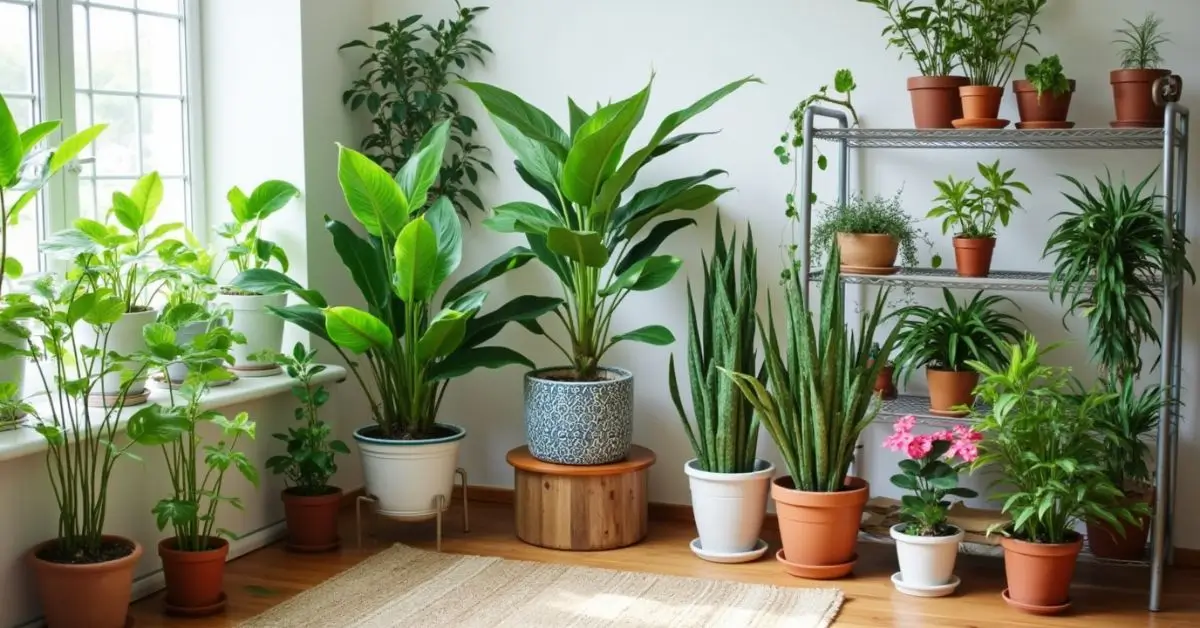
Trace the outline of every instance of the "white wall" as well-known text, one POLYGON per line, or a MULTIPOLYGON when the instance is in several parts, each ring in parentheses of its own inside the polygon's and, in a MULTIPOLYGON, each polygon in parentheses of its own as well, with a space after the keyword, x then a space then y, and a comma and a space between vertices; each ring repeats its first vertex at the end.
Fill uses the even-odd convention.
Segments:
MULTIPOLYGON (((865 127, 911 127, 905 80, 915 69, 884 48, 878 32, 886 22, 873 8, 858 3, 809 0, 759 0, 739 5, 711 0, 510 0, 495 4, 478 22, 478 36, 496 49, 486 68, 472 70, 472 79, 498 84, 540 107, 565 124, 567 94, 584 104, 630 95, 657 73, 645 127, 724 82, 753 73, 767 82, 745 88, 686 126, 690 130, 722 130, 722 134, 696 142, 651 165, 638 186, 719 167, 731 173, 721 184, 738 188, 720 201, 719 210, 727 225, 751 222, 760 245, 760 312, 768 290, 778 295, 780 233, 787 229, 782 200, 790 185, 790 169, 781 167, 771 153, 795 103, 846 66, 855 72, 859 89, 854 98, 865 127)), ((1036 192, 1008 229, 1001 232, 996 255, 996 268, 1050 270, 1040 257, 1052 214, 1065 208, 1058 172, 1089 178, 1107 167, 1139 179, 1160 162, 1158 153, 1035 152, 903 152, 866 152, 855 157, 854 184, 867 192, 889 195, 903 185, 910 213, 922 217, 930 205, 935 178, 972 176, 975 162, 999 158, 1036 192)), ((1112 117, 1108 73, 1117 63, 1112 31, 1123 18, 1138 19, 1149 9, 1164 17, 1174 43, 1164 49, 1170 65, 1191 87, 1200 84, 1200 74, 1190 62, 1200 55, 1200 7, 1192 0, 1054 0, 1040 21, 1045 33, 1035 41, 1043 52, 1060 54, 1071 78, 1079 80, 1072 116, 1082 126, 1105 126, 1112 117)), ((480 371, 453 384, 442 417, 470 429, 462 459, 476 484, 512 486, 504 452, 524 443, 520 369, 480 371)), ((636 441, 657 451, 659 462, 651 476, 651 500, 684 504, 690 500, 681 467, 691 454, 666 390, 668 354, 687 355, 684 342, 667 349, 623 343, 610 353, 606 362, 636 371, 636 441)), ((684 273, 665 289, 628 298, 613 328, 630 329, 649 323, 667 324, 682 339, 686 327, 685 276, 699 277, 700 250, 711 248, 713 215, 710 211, 698 227, 674 236, 663 249, 685 257, 684 273)), ((1200 431, 1189 408, 1200 407, 1200 394, 1189 383, 1197 368, 1195 317, 1186 317, 1184 350, 1185 414, 1181 433, 1177 541, 1183 547, 1200 547, 1200 488, 1190 482, 1200 464, 1200 431)), ((481 142, 493 148, 498 178, 484 177, 481 195, 491 205, 518 199, 540 201, 512 172, 512 155, 471 97, 463 99, 482 125, 481 142)), ((1023 321, 1041 338, 1066 338, 1058 310, 1042 294, 1018 297, 1023 321)), ((556 294, 550 274, 539 268, 521 271, 491 285, 493 306, 518 293, 556 294)), ((490 233, 476 222, 467 240, 463 268, 469 270, 522 240, 490 233)), ((441 17, 451 4, 440 0, 374 0, 374 23, 418 12, 441 17)), ((874 448, 888 430, 878 426, 867 433, 866 471, 876 493, 894 493, 885 483, 895 459, 874 448)), ((516 327, 499 338, 546 366, 559 360, 546 342, 516 327)), ((1090 376, 1083 324, 1072 321, 1072 345, 1059 351, 1056 359, 1090 376)), ((824 199, 834 198, 835 174, 817 175, 816 190, 824 199)), ((940 254, 952 261, 951 242, 926 221, 940 254)), ((1200 194, 1200 173, 1193 163, 1191 195, 1200 194)), ((764 441, 759 452, 779 463, 774 446, 764 441)), ((1017 119, 1014 102, 1007 96, 1002 116, 1017 119)), ((936 304, 938 293, 918 291, 920 300, 936 304)), ((1195 289, 1187 289, 1187 307, 1195 307, 1195 289)))

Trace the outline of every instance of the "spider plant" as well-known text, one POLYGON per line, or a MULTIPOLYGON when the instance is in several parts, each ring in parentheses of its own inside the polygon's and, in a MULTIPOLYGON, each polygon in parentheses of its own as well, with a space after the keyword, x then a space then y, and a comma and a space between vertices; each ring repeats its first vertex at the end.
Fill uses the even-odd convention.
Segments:
POLYGON ((1150 451, 1145 439, 1157 428, 1160 410, 1164 401, 1161 387, 1153 386, 1139 393, 1135 391, 1135 377, 1129 376, 1118 382, 1110 383, 1111 400, 1097 408, 1095 414, 1095 427, 1097 435, 1105 443, 1107 454, 1105 459, 1106 473, 1115 486, 1124 490, 1144 489, 1152 484, 1152 474, 1147 464, 1150 451))
POLYGON ((997 295, 984 295, 983 291, 977 292, 969 301, 961 302, 947 289, 943 288, 944 306, 940 308, 915 305, 901 309, 893 315, 899 319, 894 361, 906 381, 913 371, 925 366, 938 370, 953 371, 970 370, 968 362, 975 361, 997 367, 1005 363, 1007 356, 1007 343, 1014 343, 1020 340, 1019 321, 1014 317, 997 309, 1003 302, 1018 307, 1010 299, 997 295))
POLYGON ((1121 53, 1121 64, 1123 69, 1157 69, 1165 62, 1158 47, 1171 42, 1168 35, 1161 30, 1163 19, 1150 12, 1142 22, 1136 24, 1128 20, 1124 20, 1126 27, 1115 30, 1120 37, 1113 42, 1122 46, 1121 53))

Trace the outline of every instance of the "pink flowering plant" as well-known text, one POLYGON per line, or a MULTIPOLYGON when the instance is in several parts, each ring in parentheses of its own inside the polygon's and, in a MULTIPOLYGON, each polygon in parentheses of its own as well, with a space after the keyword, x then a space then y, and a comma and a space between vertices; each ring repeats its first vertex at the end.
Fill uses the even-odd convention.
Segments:
POLYGON ((891 477, 892 485, 912 492, 902 497, 901 516, 904 526, 903 533, 916 536, 948 536, 956 532, 947 522, 947 514, 950 503, 946 497, 972 498, 977 496, 976 491, 958 486, 959 473, 979 457, 977 442, 982 439, 981 433, 962 425, 957 425, 951 430, 945 430, 930 434, 917 435, 912 432, 916 422, 914 416, 907 416, 896 422, 893 433, 884 440, 883 446, 893 451, 903 453, 908 457, 898 463, 902 472, 891 477))

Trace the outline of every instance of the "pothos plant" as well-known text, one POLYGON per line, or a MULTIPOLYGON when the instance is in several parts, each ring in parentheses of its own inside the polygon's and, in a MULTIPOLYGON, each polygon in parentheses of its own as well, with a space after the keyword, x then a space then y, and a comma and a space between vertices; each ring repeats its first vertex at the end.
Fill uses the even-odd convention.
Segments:
POLYGON ((946 497, 973 498, 978 496, 977 491, 959 486, 959 476, 978 456, 977 442, 983 438, 981 434, 964 425, 955 425, 953 430, 944 430, 931 434, 914 435, 915 421, 914 416, 906 416, 895 423, 893 433, 884 440, 883 446, 892 451, 903 453, 908 457, 899 462, 900 473, 889 478, 893 486, 911 492, 902 497, 900 514, 904 526, 903 533, 914 536, 947 536, 955 534, 954 527, 947 523, 947 514, 951 505, 946 497))
MULTIPOLYGON (((218 227, 217 234, 229 242, 224 263, 232 263, 237 273, 268 267, 272 261, 276 261, 283 272, 287 272, 290 263, 281 245, 262 237, 263 222, 300 195, 299 189, 287 181, 269 180, 256 187, 249 196, 236 185, 227 194, 233 220, 222 224, 218 227)), ((221 292, 230 293, 229 286, 221 286, 221 292)))

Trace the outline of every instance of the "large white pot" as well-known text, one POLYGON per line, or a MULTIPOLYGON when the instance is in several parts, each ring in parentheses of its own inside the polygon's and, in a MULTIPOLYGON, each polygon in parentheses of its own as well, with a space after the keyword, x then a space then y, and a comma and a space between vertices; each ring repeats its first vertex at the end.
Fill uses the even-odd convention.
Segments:
MULTIPOLYGON (((103 330, 81 321, 76 325, 74 332, 77 343, 81 346, 91 347, 121 354, 131 354, 145 349, 143 334, 144 327, 155 322, 159 313, 156 308, 143 311, 124 314, 111 326, 105 339, 103 330)), ((99 384, 93 391, 94 395, 112 396, 120 393, 122 373, 118 371, 103 376, 99 384)), ((129 396, 138 395, 144 392, 147 373, 132 383, 128 391, 129 396)), ((123 367, 133 372, 141 369, 144 365, 133 362, 126 362, 123 367)), ((98 361, 92 369, 93 373, 99 373, 102 369, 98 361)))
POLYGON ((441 438, 405 441, 381 439, 368 435, 377 428, 373 425, 358 429, 354 433, 362 460, 366 492, 377 500, 377 510, 382 515, 402 521, 419 521, 433 518, 438 512, 438 495, 444 497, 444 506, 448 507, 451 501, 455 473, 460 445, 467 431, 458 425, 436 424, 454 433, 441 438))
POLYGON ((755 461, 754 471, 747 473, 716 473, 701 470, 697 459, 686 462, 684 469, 688 476, 693 510, 702 549, 708 554, 738 554, 751 551, 758 543, 765 514, 770 485, 775 469, 771 463, 760 459, 755 461))
POLYGON ((219 294, 214 301, 218 304, 228 305, 232 311, 230 327, 233 331, 243 333, 247 343, 232 346, 231 353, 235 360, 233 368, 237 369, 254 370, 266 369, 275 366, 272 362, 251 361, 249 356, 265 350, 280 351, 283 342, 284 320, 267 310, 267 306, 284 307, 287 303, 287 294, 259 295, 239 295, 219 294))
MULTIPOLYGON (((176 343, 181 346, 187 345, 208 329, 209 321, 195 321, 180 328, 176 331, 176 343)), ((167 365, 166 369, 169 378, 171 382, 180 383, 185 380, 189 372, 189 368, 181 362, 174 362, 167 365)), ((212 361, 215 363, 221 363, 220 359, 212 361)))
POLYGON ((899 530, 906 524, 898 524, 890 528, 890 535, 895 540, 902 582, 905 586, 919 589, 937 587, 949 584, 953 578, 954 569, 960 543, 964 537, 964 531, 956 527, 957 533, 949 536, 927 537, 904 534, 899 530))
MULTIPOLYGON (((16 356, 0 360, 0 382, 8 382, 16 384, 18 392, 24 392, 24 383, 28 359, 24 356, 16 356)), ((0 328, 0 342, 17 348, 24 351, 28 349, 28 340, 10 333, 0 328)))

